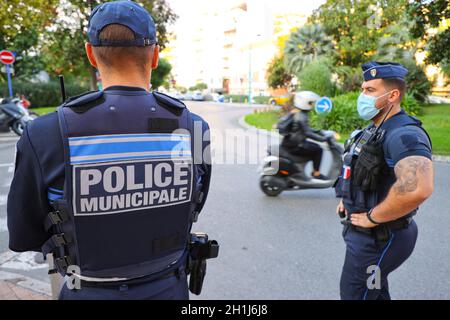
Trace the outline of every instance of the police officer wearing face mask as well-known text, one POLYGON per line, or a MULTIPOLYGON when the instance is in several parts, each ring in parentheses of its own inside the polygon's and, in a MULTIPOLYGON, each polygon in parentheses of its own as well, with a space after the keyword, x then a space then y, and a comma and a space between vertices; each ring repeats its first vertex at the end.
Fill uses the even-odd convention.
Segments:
MULTIPOLYGON (((16 167, 8 199, 8 225, 10 236, 10 249, 17 252, 34 251, 54 254, 55 269, 50 271, 70 276, 72 287, 63 286, 59 299, 188 299, 187 273, 195 258, 188 248, 195 248, 206 257, 211 245, 203 234, 191 236, 191 228, 203 206, 208 192, 211 170, 209 154, 209 128, 205 121, 188 110, 182 102, 157 92, 149 93, 151 70, 157 67, 159 50, 156 38, 155 25, 150 15, 142 6, 130 1, 116 1, 99 5, 93 10, 89 21, 86 51, 89 61, 101 73, 104 90, 88 93, 69 99, 53 113, 36 119, 27 127, 17 145, 16 167), (197 245, 200 241, 209 247, 205 248, 197 245)), ((195 292, 199 293, 201 286, 197 286, 195 292)))
POLYGON ((408 72, 401 64, 390 62, 370 62, 362 65, 364 80, 362 92, 358 100, 358 112, 362 119, 373 121, 366 129, 352 137, 347 146, 344 156, 344 167, 335 187, 337 196, 343 198, 336 210, 343 219, 344 226, 343 235, 347 249, 340 284, 341 299, 351 300, 368 299, 390 299, 388 283, 388 275, 402 264, 413 252, 417 237, 417 226, 413 219, 420 205, 431 196, 433 189, 433 173, 431 141, 419 120, 406 114, 400 107, 401 100, 406 91, 405 77, 408 72))

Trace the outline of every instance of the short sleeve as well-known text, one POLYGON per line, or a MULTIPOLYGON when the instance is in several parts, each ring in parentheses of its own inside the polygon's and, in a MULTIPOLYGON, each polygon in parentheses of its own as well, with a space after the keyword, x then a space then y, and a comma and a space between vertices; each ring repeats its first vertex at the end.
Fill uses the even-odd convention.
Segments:
POLYGON ((422 156, 432 160, 432 147, 427 135, 424 130, 416 126, 408 126, 396 130, 390 135, 386 144, 385 145, 385 153, 388 164, 392 167, 401 160, 407 157, 414 156, 422 156))

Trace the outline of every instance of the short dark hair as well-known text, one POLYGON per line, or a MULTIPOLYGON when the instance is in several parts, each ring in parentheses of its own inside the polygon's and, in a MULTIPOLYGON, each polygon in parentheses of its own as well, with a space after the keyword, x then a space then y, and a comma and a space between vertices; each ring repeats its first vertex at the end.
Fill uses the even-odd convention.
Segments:
MULTIPOLYGON (((142 67, 152 61, 154 46, 136 47, 138 46, 124 47, 98 46, 100 47, 93 47, 93 52, 97 60, 106 66, 112 68, 120 68, 124 61, 129 61, 139 67, 142 67)), ((126 40, 135 40, 135 33, 129 28, 123 25, 117 24, 111 24, 102 29, 99 36, 101 40, 113 41, 126 40)))
POLYGON ((401 79, 395 78, 386 78, 382 80, 384 84, 388 89, 394 90, 392 89, 398 89, 400 93, 400 100, 403 98, 406 93, 407 90, 407 86, 405 81, 401 79))

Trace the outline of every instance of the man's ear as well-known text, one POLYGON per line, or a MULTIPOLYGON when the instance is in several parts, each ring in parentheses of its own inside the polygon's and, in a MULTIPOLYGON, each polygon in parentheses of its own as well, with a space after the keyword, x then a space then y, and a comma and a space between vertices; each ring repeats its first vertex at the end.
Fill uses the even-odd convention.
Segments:
POLYGON ((154 49, 152 61, 152 69, 156 69, 158 67, 159 53, 159 45, 156 45, 154 49))
POLYGON ((85 43, 85 48, 88 59, 90 63, 93 67, 97 69, 97 62, 93 53, 92 45, 89 43, 85 43))
POLYGON ((388 100, 392 103, 396 101, 400 98, 401 95, 400 90, 396 89, 394 89, 389 96, 388 100))

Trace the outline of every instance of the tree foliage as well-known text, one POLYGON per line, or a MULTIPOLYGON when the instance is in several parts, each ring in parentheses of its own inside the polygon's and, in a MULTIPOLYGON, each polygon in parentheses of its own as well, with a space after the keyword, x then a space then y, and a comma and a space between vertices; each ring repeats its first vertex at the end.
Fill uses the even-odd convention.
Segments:
POLYGON ((172 67, 170 63, 165 59, 160 57, 159 61, 158 66, 155 70, 152 71, 152 75, 151 80, 152 88, 156 90, 157 89, 162 86, 166 83, 166 80, 170 74, 172 67))
POLYGON ((305 66, 323 56, 331 54, 333 51, 333 45, 330 38, 325 34, 324 30, 320 24, 310 24, 302 27, 292 33, 286 42, 284 51, 286 68, 288 72, 295 75, 299 73, 305 66))
POLYGON ((289 73, 287 71, 284 64, 284 60, 285 60, 283 56, 276 56, 270 63, 267 71, 268 77, 268 86, 274 89, 284 88, 288 87, 292 79, 292 75, 289 73))
POLYGON ((434 0, 430 1, 416 0, 411 3, 408 12, 413 22, 413 24, 410 29, 413 36, 423 39, 427 44, 427 50, 429 54, 426 61, 428 63, 441 65, 442 69, 450 76, 450 30, 449 26, 450 22, 450 2, 447 0, 434 0), (433 33, 428 32, 430 28, 435 28, 437 32, 433 33), (443 22, 447 19, 446 23, 443 22))
MULTIPOLYGON (((28 1, 16 0, 0 0, 0 49, 10 50, 16 53, 16 62, 14 63, 15 77, 21 79, 26 79, 44 67, 43 62, 39 56, 41 36, 44 32, 46 27, 52 24, 56 15, 55 8, 60 0, 32 0, 28 1)), ((0 82, 4 82, 6 78, 3 73, 0 77, 0 82)))
POLYGON ((322 24, 325 32, 332 37, 337 51, 336 64, 352 67, 358 67, 363 63, 370 59, 376 52, 379 41, 383 35, 387 27, 399 20, 402 15, 407 9, 408 0, 381 0, 377 1, 369 0, 327 0, 324 4, 319 7, 310 18, 310 22, 322 24))

